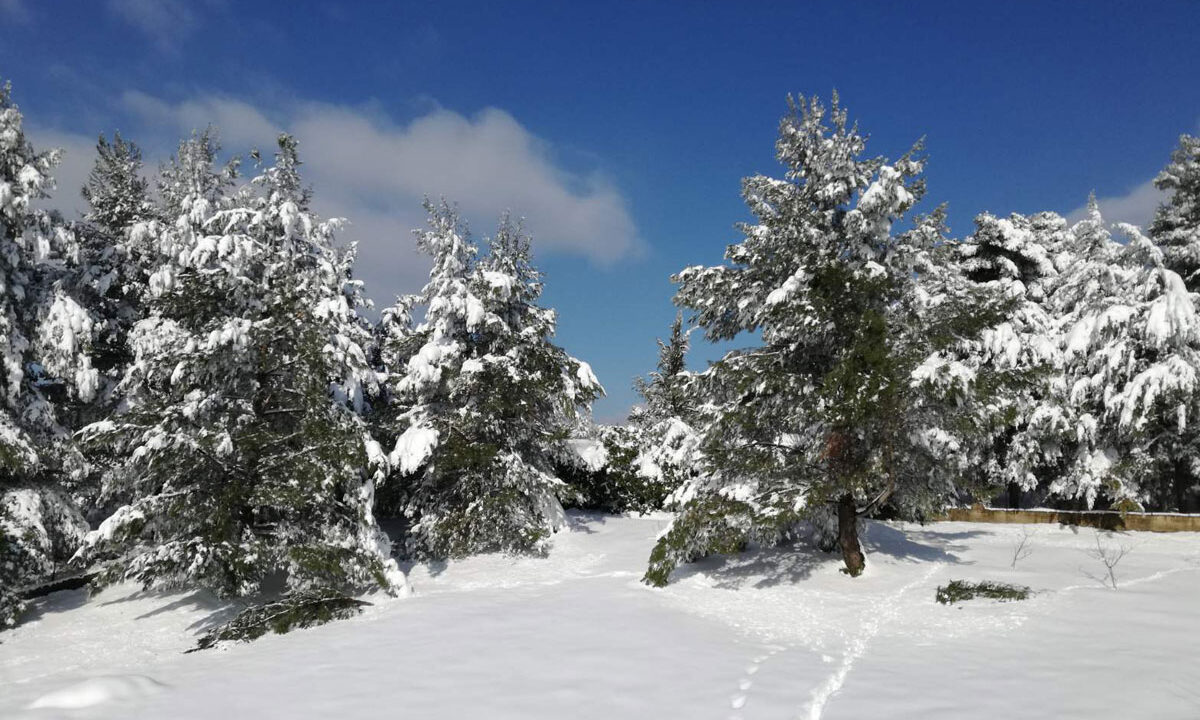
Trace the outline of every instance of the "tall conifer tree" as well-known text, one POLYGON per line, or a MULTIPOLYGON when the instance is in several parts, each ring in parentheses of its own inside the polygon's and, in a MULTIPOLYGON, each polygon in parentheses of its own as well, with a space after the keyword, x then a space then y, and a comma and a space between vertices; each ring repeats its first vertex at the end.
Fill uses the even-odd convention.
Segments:
POLYGON ((216 144, 207 132, 183 143, 173 164, 164 173, 165 225, 144 222, 136 232, 157 234, 158 264, 151 277, 150 315, 132 331, 135 360, 123 383, 129 408, 86 431, 92 446, 123 459, 114 481, 130 499, 90 535, 79 559, 107 562, 106 579, 126 577, 154 586, 200 586, 231 597, 258 593, 268 579, 278 578, 286 589, 391 587, 394 569, 373 517, 372 443, 355 408, 371 375, 363 348, 367 332, 357 315, 358 287, 347 278, 348 259, 332 245, 335 222, 322 222, 309 209, 310 194, 301 184, 295 140, 281 135, 275 164, 238 192, 228 192, 232 172, 215 170, 216 144))
MULTIPOLYGON (((566 441, 576 413, 603 392, 588 366, 552 343, 557 314, 537 304, 542 291, 541 275, 532 265, 529 237, 506 217, 489 243, 489 253, 482 261, 453 207, 428 203, 430 229, 417 235, 420 246, 433 257, 434 267, 419 300, 428 306, 423 323, 411 332, 401 330, 389 333, 394 343, 383 348, 383 356, 404 367, 391 367, 393 401, 399 412, 390 424, 395 441, 391 457, 396 476, 408 478, 402 510, 411 524, 406 549, 415 557, 442 558, 491 551, 540 551, 550 535, 565 523, 559 497, 564 485, 554 474, 553 459, 566 441)), ((410 300, 404 300, 388 317, 392 323, 407 316, 410 300)))
POLYGON ((21 590, 51 575, 74 549, 86 527, 61 481, 81 470, 69 441, 69 432, 60 423, 53 401, 94 391, 96 377, 83 353, 90 326, 81 308, 61 292, 60 282, 66 257, 71 254, 74 239, 59 218, 32 205, 53 187, 51 172, 58 161, 58 152, 36 152, 23 132, 23 120, 6 84, 0 87, 0 628, 14 623, 22 608, 21 590))
POLYGON ((709 368, 694 385, 705 408, 705 470, 683 511, 653 551, 646 581, 662 585, 676 564, 707 552, 737 550, 747 539, 774 540, 791 533, 797 520, 833 506, 837 512, 839 541, 848 574, 859 575, 865 560, 857 537, 856 522, 887 504, 918 518, 937 508, 953 491, 974 447, 973 421, 982 414, 977 390, 982 386, 952 351, 981 332, 995 318, 995 309, 931 260, 944 244, 940 214, 918 219, 913 230, 896 235, 892 229, 924 192, 918 146, 896 162, 864 157, 865 141, 835 98, 829 114, 818 101, 796 101, 781 123, 776 155, 787 170, 783 180, 759 175, 745 180, 743 194, 758 222, 741 227, 746 238, 726 251, 727 266, 687 268, 678 275, 677 303, 692 312, 710 340, 731 340, 746 332, 759 331, 763 344, 730 353, 709 368), (932 294, 920 284, 939 286, 932 294))

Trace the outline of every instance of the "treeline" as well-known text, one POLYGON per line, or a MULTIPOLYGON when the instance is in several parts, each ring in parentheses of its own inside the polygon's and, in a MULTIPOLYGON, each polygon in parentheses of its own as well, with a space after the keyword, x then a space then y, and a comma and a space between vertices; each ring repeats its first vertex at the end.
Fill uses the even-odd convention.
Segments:
POLYGON ((912 210, 925 194, 920 144, 896 161, 866 155, 866 139, 835 98, 831 108, 799 98, 781 123, 776 149, 784 176, 746 178, 742 194, 756 221, 741 226, 745 239, 729 247, 723 266, 686 268, 676 276, 676 301, 710 340, 730 340, 757 331, 762 343, 729 353, 700 373, 680 371, 668 343, 647 406, 650 447, 640 458, 676 473, 679 515, 653 552, 646 581, 663 585, 676 565, 710 553, 808 536, 825 549, 840 548, 850 575, 861 573, 865 562, 857 537, 858 518, 873 516, 925 520, 949 503, 1007 495, 1056 506, 1189 511, 1197 506, 1200 393, 1200 139, 1185 135, 1155 184, 1167 195, 1148 231, 1119 224, 1115 238, 1092 199, 1085 219, 1072 225, 1056 213, 976 217, 974 234, 958 241, 947 237, 942 207, 914 217, 912 210))
POLYGON ((214 133, 195 132, 149 182, 137 146, 117 136, 99 141, 97 162, 82 193, 89 211, 77 222, 40 208, 57 156, 31 148, 7 89, 0 96, 0 270, 4 372, 0 376, 0 623, 15 623, 27 596, 56 575, 85 572, 94 586, 131 578, 148 587, 208 589, 224 597, 261 597, 296 608, 298 625, 352 608, 344 593, 404 588, 396 559, 442 559, 483 552, 541 552, 571 506, 618 512, 670 509, 679 513, 652 553, 647 582, 665 584, 675 566, 709 553, 808 538, 827 550, 840 548, 851 576, 865 566, 856 528, 862 516, 925 519, 948 503, 1012 492, 1044 502, 1120 508, 1187 509, 1196 504, 1200 257, 1200 140, 1186 136, 1157 183, 1169 195, 1148 232, 1124 225, 1115 239, 1095 208, 1074 226, 1056 214, 978 218, 973 235, 949 239, 942 210, 910 214, 925 193, 920 146, 895 161, 866 156, 866 141, 840 106, 799 99, 781 123, 777 149, 784 176, 746 178, 743 194, 755 218, 718 267, 688 267, 673 278, 685 322, 713 341, 758 336, 699 373, 686 370, 688 333, 682 313, 661 345, 658 369, 636 385, 644 400, 623 427, 596 427, 587 408, 603 391, 589 367, 554 344, 555 312, 539 304, 543 284, 522 225, 504 217, 481 251, 450 204, 427 203, 429 222, 416 241, 434 262, 427 285, 369 320, 352 250, 333 242, 338 223, 313 214, 295 139, 281 135, 273 162, 221 162, 214 133))
MULTIPOLYGON (((491 551, 538 552, 565 520, 556 465, 573 453, 570 438, 589 435, 591 402, 604 392, 589 367, 551 342, 557 316, 538 304, 543 281, 531 261, 530 239, 519 224, 504 217, 482 255, 451 205, 427 203, 429 224, 416 241, 434 262, 427 286, 367 321, 362 286, 351 274, 355 251, 333 242, 338 222, 313 214, 295 140, 283 134, 271 164, 252 152, 249 170, 236 159, 221 164, 214 132, 193 133, 149 183, 136 145, 120 137, 99 140, 97 162, 82 192, 89 209, 79 222, 36 207, 50 185, 57 154, 35 152, 23 134, 21 117, 5 89, 0 98, 0 275, 3 286, 3 410, 0 415, 0 624, 12 624, 38 585, 63 574, 86 573, 93 588, 124 579, 159 588, 205 588, 223 597, 269 597, 296 610, 299 624, 352 607, 339 592, 400 591, 406 582, 394 558, 439 559, 491 551), (379 530, 379 517, 396 519, 392 538, 379 530)), ((231 627, 254 626, 251 615, 231 627)))

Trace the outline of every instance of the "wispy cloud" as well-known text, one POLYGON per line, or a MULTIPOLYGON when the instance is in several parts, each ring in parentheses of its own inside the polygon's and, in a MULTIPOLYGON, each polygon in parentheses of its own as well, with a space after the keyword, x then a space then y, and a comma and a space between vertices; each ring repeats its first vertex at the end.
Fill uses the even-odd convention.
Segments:
MULTIPOLYGON (((1153 186, 1153 178, 1136 186, 1124 194, 1098 198, 1098 204, 1102 215, 1107 223, 1128 223, 1146 228, 1153 219, 1157 207, 1165 198, 1164 194, 1153 186)), ((1086 218, 1087 208, 1086 203, 1071 211, 1067 216, 1068 221, 1075 222, 1086 218)))
MULTIPOLYGON (((511 114, 493 107, 470 117, 436 106, 410 122, 396 122, 377 110, 309 102, 285 103, 269 111, 241 100, 211 94, 173 102, 143 92, 127 91, 119 99, 119 113, 129 118, 127 137, 142 143, 151 167, 173 150, 175 139, 211 124, 217 126, 225 149, 242 153, 255 146, 268 156, 279 131, 290 131, 300 140, 306 180, 316 189, 315 209, 324 216, 346 217, 351 223, 340 236, 359 245, 359 275, 367 282, 370 294, 382 304, 420 287, 428 273, 428 260, 417 255, 411 231, 424 225, 422 198, 443 196, 457 203, 477 234, 489 235, 502 211, 526 218, 537 253, 570 253, 604 266, 637 254, 641 245, 627 202, 615 184, 599 172, 567 169, 556 161, 555 148, 520 124, 511 114)), ((77 189, 92 161, 92 138, 42 133, 43 143, 68 146, 60 187, 58 198, 69 201, 67 209, 79 204, 77 189)))
POLYGON ((25 130, 36 150, 43 151, 55 148, 62 150, 60 164, 54 171, 55 188, 49 192, 50 200, 44 204, 59 210, 71 219, 86 211, 86 204, 80 192, 94 164, 96 153, 96 138, 73 133, 68 133, 42 127, 35 124, 26 123, 25 130))
POLYGON ((197 19, 195 13, 184 0, 108 0, 107 7, 115 15, 141 32, 161 50, 170 53, 179 52, 181 42, 195 29, 197 19))

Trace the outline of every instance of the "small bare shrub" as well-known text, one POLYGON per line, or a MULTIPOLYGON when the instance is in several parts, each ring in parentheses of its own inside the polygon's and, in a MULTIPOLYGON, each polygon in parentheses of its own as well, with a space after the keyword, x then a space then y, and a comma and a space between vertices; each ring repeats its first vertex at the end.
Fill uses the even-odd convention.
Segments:
POLYGON ((1132 546, 1121 543, 1114 545, 1102 541, 1102 535, 1100 530, 1095 530, 1096 549, 1087 551, 1089 555, 1102 563, 1106 571, 1106 576, 1097 576, 1085 573, 1089 576, 1114 590, 1117 590, 1117 579, 1115 569, 1122 559, 1132 550, 1132 546))
POLYGON ((1036 536, 1036 531, 1031 531, 1028 526, 1023 525, 1021 529, 1021 536, 1014 545, 1011 566, 1014 570, 1018 562, 1030 556, 1033 552, 1033 547, 1030 541, 1035 534, 1036 536))

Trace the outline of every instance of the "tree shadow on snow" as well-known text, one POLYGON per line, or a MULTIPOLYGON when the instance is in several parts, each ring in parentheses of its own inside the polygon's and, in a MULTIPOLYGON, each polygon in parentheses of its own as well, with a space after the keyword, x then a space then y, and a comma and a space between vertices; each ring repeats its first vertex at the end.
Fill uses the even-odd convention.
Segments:
POLYGON ((64 612, 76 609, 86 604, 90 598, 90 591, 86 588, 59 591, 31 601, 27 609, 20 617, 20 622, 25 623, 37 620, 49 614, 64 612))
POLYGON ((970 561, 964 561, 953 552, 964 549, 963 545, 953 542, 959 540, 965 540, 987 534, 979 531, 964 531, 952 533, 929 533, 921 531, 909 532, 878 522, 870 522, 860 537, 866 554, 880 554, 903 560, 960 564, 974 564, 970 561), (920 542, 913 540, 914 534, 919 538, 920 542))
MULTIPOLYGON (((823 552, 803 539, 792 544, 768 548, 752 548, 740 554, 711 556, 679 567, 672 575, 672 582, 698 575, 709 577, 715 587, 723 589, 764 588, 800 582, 810 577, 817 568, 827 564, 839 565, 843 562, 839 551, 823 552)), ((953 541, 968 539, 985 533, 970 531, 954 533, 918 533, 919 542, 913 539, 908 532, 880 523, 871 522, 867 526, 860 538, 869 563, 871 555, 884 555, 902 560, 959 564, 974 564, 961 558, 954 552, 964 548, 953 541)))
POLYGON ((680 567, 672 574, 672 582, 698 575, 707 576, 716 588, 733 590, 751 587, 760 589, 785 584, 791 584, 808 578, 815 568, 832 561, 835 557, 803 543, 797 543, 784 546, 769 548, 753 548, 737 555, 714 555, 680 567))
POLYGON ((178 591, 160 590, 141 590, 102 602, 101 606, 116 605, 136 601, 145 601, 162 600, 161 604, 137 616, 137 621, 181 610, 191 610, 206 611, 209 613, 189 624, 188 629, 197 632, 204 632, 230 619, 245 607, 245 602, 222 600, 209 591, 200 590, 188 592, 184 594, 178 591))
POLYGON ((570 511, 567 515, 567 525, 566 530, 569 532, 582 532, 588 534, 593 534, 597 531, 591 528, 594 525, 604 525, 607 521, 607 517, 602 513, 570 511))
POLYGON ((449 562, 445 560, 436 560, 418 561, 409 560, 405 561, 398 561, 398 566, 403 573, 408 577, 415 568, 420 567, 424 569, 430 578, 436 578, 445 572, 449 566, 449 562))

